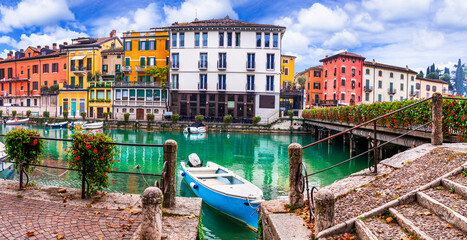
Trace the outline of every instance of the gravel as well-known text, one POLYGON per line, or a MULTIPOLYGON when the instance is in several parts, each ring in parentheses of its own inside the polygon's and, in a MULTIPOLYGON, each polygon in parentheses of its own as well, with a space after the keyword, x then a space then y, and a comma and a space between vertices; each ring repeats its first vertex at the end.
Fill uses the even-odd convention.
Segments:
POLYGON ((434 199, 448 207, 453 210, 464 216, 467 216, 467 198, 455 193, 451 193, 448 189, 440 186, 440 187, 435 188, 426 190, 425 193, 434 199))
POLYGON ((368 218, 364 220, 365 225, 373 232, 378 239, 393 240, 399 240, 403 238, 404 237, 406 238, 410 238, 410 236, 403 232, 402 228, 397 223, 394 219, 389 223, 385 222, 387 218, 381 217, 375 217, 373 218, 368 218))
POLYGON ((450 225, 446 222, 437 216, 433 214, 427 209, 421 206, 416 203, 413 203, 409 205, 404 205, 396 207, 396 210, 414 223, 418 227, 429 236, 435 239, 458 239, 467 240, 467 236, 457 229, 450 225))
POLYGON ((462 185, 467 186, 467 176, 465 176, 461 174, 455 176, 453 176, 448 179, 455 182, 456 182, 462 185))
POLYGON ((407 162, 405 167, 396 170, 382 176, 378 179, 361 188, 358 188, 337 200, 335 205, 336 213, 336 224, 340 223, 360 215, 395 199, 423 185, 428 183, 460 166, 467 161, 467 154, 455 153, 446 149, 440 148, 434 150, 412 162, 407 162))

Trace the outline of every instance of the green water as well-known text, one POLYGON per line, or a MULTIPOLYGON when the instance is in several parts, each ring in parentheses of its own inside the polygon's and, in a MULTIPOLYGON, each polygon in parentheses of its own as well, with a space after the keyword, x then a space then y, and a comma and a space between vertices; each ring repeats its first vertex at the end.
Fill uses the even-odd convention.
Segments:
MULTIPOLYGON (((139 130, 105 129, 104 131, 119 142, 131 143, 161 144, 168 139, 175 139, 178 144, 178 162, 186 161, 188 154, 197 153, 204 162, 212 161, 230 169, 262 189, 266 200, 281 198, 288 195, 288 145, 295 142, 305 145, 316 141, 315 137, 308 135, 240 133, 210 133, 204 136, 186 136, 180 132, 168 132, 139 130)), ((256 234, 248 229, 245 225, 233 220, 207 205, 203 205, 203 217, 204 229, 207 239, 254 239, 256 234)), ((118 171, 129 171, 138 172, 135 166, 140 164, 142 172, 151 173, 160 173, 162 168, 162 148, 120 146, 121 156, 121 161, 116 163, 118 171)), ((303 159, 309 172, 325 168, 348 158, 349 154, 349 148, 336 140, 333 145, 323 144, 304 150, 303 159)), ((81 182, 75 172, 67 172, 60 170, 42 168, 37 170, 31 180, 38 184, 80 188, 81 182)), ((116 181, 107 191, 112 192, 142 193, 148 185, 153 185, 158 178, 121 174, 111 174, 111 180, 116 181)), ((361 170, 367 166, 367 157, 363 157, 324 173, 313 176, 310 180, 310 185, 325 186, 354 172, 361 170)), ((47 152, 43 164, 47 165, 62 166, 68 165, 64 159, 64 149, 68 147, 66 142, 54 141, 48 141, 47 152)), ((64 129, 57 130, 44 128, 39 126, 26 126, 39 132, 42 136, 56 138, 70 138, 71 131, 64 129)), ((182 180, 181 176, 177 176, 177 196, 193 196, 193 194, 182 180)), ((3 127, 1 131, 2 135, 11 129, 3 127)), ((366 146, 358 146, 357 152, 362 152, 366 146)), ((7 172, 2 172, 0 177, 6 177, 7 172)), ((13 174, 8 178, 16 178, 13 174)))

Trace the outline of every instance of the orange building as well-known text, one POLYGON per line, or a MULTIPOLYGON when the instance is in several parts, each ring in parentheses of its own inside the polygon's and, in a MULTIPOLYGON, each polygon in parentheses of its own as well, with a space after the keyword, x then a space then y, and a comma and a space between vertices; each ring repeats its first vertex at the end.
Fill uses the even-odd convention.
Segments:
POLYGON ((1 89, 0 98, 0 110, 3 110, 3 115, 9 115, 14 109, 19 114, 25 114, 27 110, 31 110, 33 114, 42 115, 42 111, 48 111, 54 116, 57 95, 58 83, 66 80, 66 53, 61 51, 62 45, 58 48, 54 42, 52 49, 47 46, 43 48, 37 45, 37 48, 29 47, 25 51, 22 49, 14 53, 10 52, 7 56, 7 58, 0 61, 0 85, 1 89))
POLYGON ((314 105, 318 105, 323 98, 323 76, 322 74, 323 68, 320 64, 320 66, 311 67, 302 72, 297 74, 296 79, 300 76, 306 76, 305 90, 306 104, 306 108, 310 108, 314 105))

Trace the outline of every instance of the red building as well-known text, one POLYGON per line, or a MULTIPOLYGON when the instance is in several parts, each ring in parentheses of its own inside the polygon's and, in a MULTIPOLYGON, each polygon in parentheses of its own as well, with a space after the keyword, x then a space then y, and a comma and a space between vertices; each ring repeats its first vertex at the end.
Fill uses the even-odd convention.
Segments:
POLYGON ((360 104, 362 101, 362 71, 365 58, 357 54, 345 52, 342 52, 337 54, 320 60, 323 64, 323 75, 324 95, 323 97, 326 102, 326 105, 335 105, 339 104, 348 105, 352 98, 355 102, 355 104, 360 104))

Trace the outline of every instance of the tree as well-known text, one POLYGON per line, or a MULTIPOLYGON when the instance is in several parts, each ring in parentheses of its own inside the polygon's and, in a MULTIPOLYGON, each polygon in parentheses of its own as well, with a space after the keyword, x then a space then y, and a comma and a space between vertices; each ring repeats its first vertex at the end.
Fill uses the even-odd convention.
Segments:
POLYGON ((426 75, 428 75, 430 72, 430 67, 427 67, 426 75))
POLYGON ((297 79, 297 83, 301 86, 301 89, 304 89, 305 88, 306 78, 306 77, 302 75, 303 76, 299 76, 297 79))
POLYGON ((436 72, 435 64, 433 62, 432 66, 431 64, 430 73, 432 72, 436 72))
MULTIPOLYGON (((169 66, 167 65, 163 67, 154 66, 156 67, 148 67, 144 69, 145 73, 152 75, 155 79, 158 78, 161 80, 161 86, 163 90, 162 96, 163 95, 164 95, 166 91, 167 88, 166 83, 167 82, 169 66)), ((168 96, 167 95, 164 99, 165 105, 168 112, 168 107, 167 100, 168 96)))
POLYGON ((464 86, 463 82, 465 78, 465 74, 463 70, 463 69, 465 66, 466 65, 461 63, 461 59, 459 59, 457 65, 454 65, 456 68, 455 87, 456 93, 462 96, 464 95, 464 86))
POLYGON ((445 67, 444 72, 444 74, 446 74, 450 75, 450 71, 449 68, 445 67))
POLYGON ((451 80, 451 76, 448 74, 447 73, 443 74, 440 78, 442 80, 448 83, 449 87, 448 89, 452 91, 453 90, 453 86, 451 80))
POLYGON ((434 72, 430 72, 426 77, 426 78, 431 79, 439 79, 439 75, 435 70, 434 72))
POLYGON ((424 77, 423 71, 420 71, 418 75, 417 73, 417 77, 422 78, 424 77))

